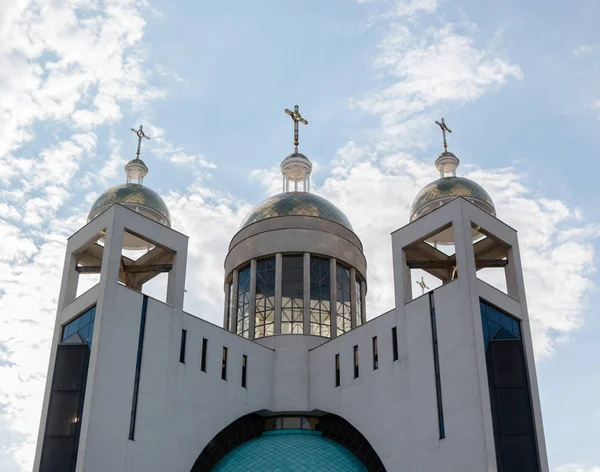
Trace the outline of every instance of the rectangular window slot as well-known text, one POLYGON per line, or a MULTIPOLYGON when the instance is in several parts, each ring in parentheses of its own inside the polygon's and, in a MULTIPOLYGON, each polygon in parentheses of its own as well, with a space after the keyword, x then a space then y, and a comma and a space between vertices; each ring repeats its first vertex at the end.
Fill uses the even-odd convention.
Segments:
POLYGON ((130 418, 129 439, 134 440, 138 400, 139 387, 144 338, 146 319, 148 296, 144 294, 143 300, 138 341, 138 346, 134 382, 132 405, 130 418))
POLYGON ((243 354, 242 359, 242 381, 241 383, 243 388, 247 387, 246 383, 247 379, 247 356, 243 354))
POLYGON ((358 345, 355 345, 353 349, 354 367, 354 377, 355 379, 359 377, 359 360, 358 345))
POLYGON ((185 363, 186 340, 187 336, 187 330, 183 329, 181 335, 180 353, 179 362, 181 363, 185 363))
POLYGON ((445 430, 443 410, 440 369, 437 332, 437 328, 434 299, 434 292, 429 292, 432 339, 436 389, 437 403, 438 415, 439 437, 441 439, 445 438, 445 430))
POLYGON ((223 380, 227 380, 227 357, 228 349, 227 347, 223 347, 222 360, 222 366, 221 377, 223 380))
POLYGON ((340 358, 339 354, 335 354, 335 386, 338 387, 340 386, 340 358))
POLYGON ((207 344, 208 340, 204 337, 202 342, 201 363, 201 371, 206 372, 206 368, 207 348, 207 344))
POLYGON ((393 346, 392 344, 393 350, 393 361, 397 361, 399 359, 398 350, 397 329, 397 327, 393 327, 392 330, 392 340, 393 346))
POLYGON ((374 336, 372 339, 373 362, 373 370, 377 370, 379 366, 378 359, 378 347, 377 336, 374 336))

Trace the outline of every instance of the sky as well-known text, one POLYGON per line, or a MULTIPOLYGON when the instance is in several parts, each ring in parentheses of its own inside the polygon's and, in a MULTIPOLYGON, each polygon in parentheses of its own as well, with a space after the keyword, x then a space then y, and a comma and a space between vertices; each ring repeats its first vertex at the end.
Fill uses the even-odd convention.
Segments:
POLYGON ((597 138, 600 113, 600 34, 597 27, 600 5, 592 0, 557 1, 405 0, 278 0, 215 2, 151 0, 3 0, 0 10, 0 471, 31 471, 67 236, 83 226, 94 199, 108 187, 124 182, 123 165, 135 155, 136 139, 129 129, 142 123, 151 140, 144 142, 142 157, 151 170, 143 183, 161 194, 171 210, 173 227, 190 237, 185 310, 219 324, 222 318, 223 262, 229 241, 252 206, 281 189, 280 161, 293 150, 291 120, 282 111, 297 104, 310 125, 301 129, 300 148, 314 163, 310 190, 329 199, 345 212, 363 243, 369 266, 368 318, 393 309, 390 233, 407 223, 410 204, 419 189, 438 176, 433 164, 441 149, 441 135, 433 120, 444 117, 452 130, 448 147, 462 160, 457 174, 477 180, 493 198, 499 218, 518 230, 525 277, 550 467, 552 472, 600 472, 600 449, 597 445, 600 319, 592 308, 598 301, 597 252, 600 234, 596 166, 600 143, 597 138))

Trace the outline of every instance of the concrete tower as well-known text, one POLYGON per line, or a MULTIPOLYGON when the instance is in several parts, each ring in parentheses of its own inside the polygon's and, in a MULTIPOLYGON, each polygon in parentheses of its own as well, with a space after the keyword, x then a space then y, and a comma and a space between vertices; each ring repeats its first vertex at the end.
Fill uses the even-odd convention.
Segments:
POLYGON ((222 328, 183 311, 187 247, 187 238, 169 227, 168 209, 148 200, 140 182, 148 168, 136 159, 127 166, 138 200, 133 202, 113 191, 113 200, 68 240, 34 471, 125 472, 281 471, 350 472, 443 471, 548 472, 533 353, 516 231, 496 218, 492 199, 475 183, 455 176, 458 159, 446 149, 436 164, 445 173, 417 196, 409 224, 392 233, 395 309, 367 320, 365 315, 366 263, 361 244, 344 214, 328 201, 310 193, 311 162, 298 151, 298 124, 307 124, 297 109, 285 111, 294 119, 294 152, 281 163, 284 192, 260 203, 246 218, 232 240, 225 261, 225 308, 222 328), (143 284, 160 273, 168 273, 167 294, 162 302, 142 294, 143 284), (414 281, 423 271, 438 282, 436 289, 413 294, 414 281), (99 283, 84 293, 76 293, 79 274, 99 273, 99 283), (482 271, 499 271, 505 282, 499 290, 478 278, 482 271))

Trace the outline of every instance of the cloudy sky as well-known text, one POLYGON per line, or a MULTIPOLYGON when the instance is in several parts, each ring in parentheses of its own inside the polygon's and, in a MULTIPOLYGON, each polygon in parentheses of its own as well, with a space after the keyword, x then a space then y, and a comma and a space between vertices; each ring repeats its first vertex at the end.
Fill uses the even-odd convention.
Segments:
POLYGON ((84 224, 91 203, 105 188, 124 181, 123 164, 135 155, 135 138, 129 130, 142 122, 152 139, 144 144, 143 157, 151 169, 145 183, 163 195, 171 210, 174 228, 190 236, 186 309, 218 324, 221 318, 223 262, 229 240, 250 208, 280 188, 279 163, 292 149, 292 123, 282 110, 297 104, 311 125, 301 130, 301 150, 314 161, 313 190, 331 200, 346 213, 363 242, 369 263, 369 318, 393 308, 390 233, 407 222, 409 205, 419 189, 437 176, 432 163, 441 150, 439 131, 432 122, 443 115, 453 131, 449 146, 463 161, 458 174, 478 180, 494 198, 499 217, 519 231, 534 337, 548 451, 553 472, 600 472, 597 425, 600 420, 598 352, 600 321, 592 307, 599 302, 596 253, 600 232, 598 174, 600 94, 600 35, 596 25, 600 7, 594 0, 553 1, 409 0, 279 0, 216 2, 149 0, 2 0, 0 11, 0 471, 31 471, 66 238, 84 224))

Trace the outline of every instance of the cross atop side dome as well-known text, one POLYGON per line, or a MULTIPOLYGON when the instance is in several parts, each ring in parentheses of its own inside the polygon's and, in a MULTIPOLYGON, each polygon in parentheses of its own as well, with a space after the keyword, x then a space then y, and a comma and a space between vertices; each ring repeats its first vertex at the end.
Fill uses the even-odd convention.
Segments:
MULTIPOLYGON (((142 139, 151 139, 144 133, 142 125, 137 129, 131 129, 138 137, 136 156, 124 166, 127 178, 126 184, 116 185, 103 192, 94 203, 88 216, 89 222, 115 203, 121 204, 153 220, 170 227, 170 215, 167 206, 159 195, 149 188, 142 185, 143 180, 148 172, 148 167, 140 158, 140 152, 142 139)), ((137 241, 127 243, 129 249, 136 248, 137 241)))
POLYGON ((440 178, 428 184, 418 193, 410 209, 410 218, 411 222, 432 211, 453 199, 460 196, 465 198, 485 211, 495 216, 495 208, 492 200, 488 193, 477 183, 463 177, 456 177, 456 170, 460 162, 455 155, 447 150, 446 133, 452 133, 442 117, 441 122, 435 122, 442 130, 444 150, 435 161, 435 165, 440 174, 440 178))

